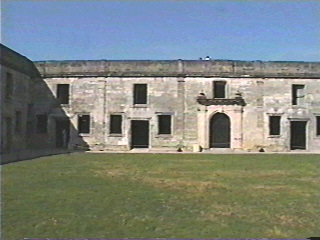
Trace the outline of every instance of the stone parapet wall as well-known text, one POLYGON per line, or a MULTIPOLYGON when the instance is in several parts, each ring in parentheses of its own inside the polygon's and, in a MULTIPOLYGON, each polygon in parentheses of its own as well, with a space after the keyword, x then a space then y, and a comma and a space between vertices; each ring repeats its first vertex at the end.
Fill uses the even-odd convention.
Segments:
POLYGON ((79 60, 75 61, 49 61, 35 62, 36 66, 43 77, 81 76, 130 77, 171 77, 177 77, 181 76, 188 77, 230 77, 257 77, 266 78, 270 77, 293 78, 320 78, 320 62, 274 62, 252 61, 215 60, 127 60, 112 61, 106 60, 92 60, 86 61, 79 60))
POLYGON ((39 77, 39 73, 33 62, 26 57, 16 52, 1 44, 0 45, 0 65, 11 69, 24 74, 34 77, 39 77))

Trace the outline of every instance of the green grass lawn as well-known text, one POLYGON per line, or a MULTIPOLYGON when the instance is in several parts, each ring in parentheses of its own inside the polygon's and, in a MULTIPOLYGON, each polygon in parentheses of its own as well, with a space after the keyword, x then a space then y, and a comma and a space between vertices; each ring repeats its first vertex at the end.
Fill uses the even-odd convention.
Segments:
POLYGON ((33 238, 303 238, 320 236, 320 222, 319 173, 320 155, 220 155, 198 154, 76 154, 53 156, 9 164, 2 166, 2 239, 33 238))

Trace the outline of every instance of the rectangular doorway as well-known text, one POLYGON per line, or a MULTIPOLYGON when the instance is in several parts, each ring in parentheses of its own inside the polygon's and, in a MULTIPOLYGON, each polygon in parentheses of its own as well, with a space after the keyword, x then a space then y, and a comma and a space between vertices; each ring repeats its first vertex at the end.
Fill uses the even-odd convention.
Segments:
POLYGON ((56 135, 56 147, 59 148, 67 148, 68 146, 70 135, 70 121, 67 119, 56 119, 56 129, 55 127, 56 135))
POLYGON ((149 121, 145 120, 132 120, 131 123, 131 149, 134 148, 148 148, 149 146, 149 121))
POLYGON ((290 148, 291 150, 300 149, 306 149, 306 129, 307 121, 291 121, 290 124, 290 129, 291 127, 290 133, 291 131, 290 144, 290 148))

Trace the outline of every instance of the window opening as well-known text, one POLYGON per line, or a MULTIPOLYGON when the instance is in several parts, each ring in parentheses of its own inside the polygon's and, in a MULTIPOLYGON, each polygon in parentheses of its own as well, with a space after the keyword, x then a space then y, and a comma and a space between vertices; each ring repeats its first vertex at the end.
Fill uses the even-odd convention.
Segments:
POLYGON ((134 104, 146 104, 147 102, 147 84, 134 84, 134 104))
POLYGON ((303 85, 292 85, 292 105, 303 105, 304 101, 305 93, 305 86, 303 85))
POLYGON ((5 89, 5 99, 11 99, 13 92, 13 75, 11 73, 7 72, 6 74, 5 89))
POLYGON ((224 81, 214 81, 214 90, 213 88, 214 92, 213 97, 216 98, 223 98, 227 97, 225 95, 226 82, 224 81))
POLYGON ((90 133, 90 115, 78 115, 78 132, 81 133, 90 133))
POLYGON ((110 134, 121 134, 122 132, 122 115, 110 115, 110 134))
POLYGON ((57 87, 57 98, 60 104, 69 104, 69 84, 58 84, 57 87))
POLYGON ((158 124, 159 122, 158 127, 159 127, 158 130, 158 134, 171 134, 171 115, 158 115, 158 124))
POLYGON ((281 116, 269 116, 269 135, 280 135, 280 124, 281 116))
POLYGON ((15 131, 16 133, 20 133, 21 131, 21 119, 22 121, 21 116, 22 118, 21 114, 21 111, 16 111, 15 118, 15 131))
POLYGON ((36 125, 37 133, 42 133, 40 134, 47 133, 47 125, 48 119, 46 114, 38 114, 40 115, 36 115, 36 125))

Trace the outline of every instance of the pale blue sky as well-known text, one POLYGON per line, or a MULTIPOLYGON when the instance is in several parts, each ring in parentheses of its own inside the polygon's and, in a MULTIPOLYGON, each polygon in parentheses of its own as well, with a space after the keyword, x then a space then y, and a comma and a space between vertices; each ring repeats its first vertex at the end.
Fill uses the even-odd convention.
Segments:
POLYGON ((156 60, 189 59, 197 59, 208 55, 215 59, 282 61, 320 61, 319 43, 320 17, 320 1, 314 1, 10 1, 2 1, 2 43, 33 60, 60 60, 105 59, 109 60, 144 59, 156 60))

